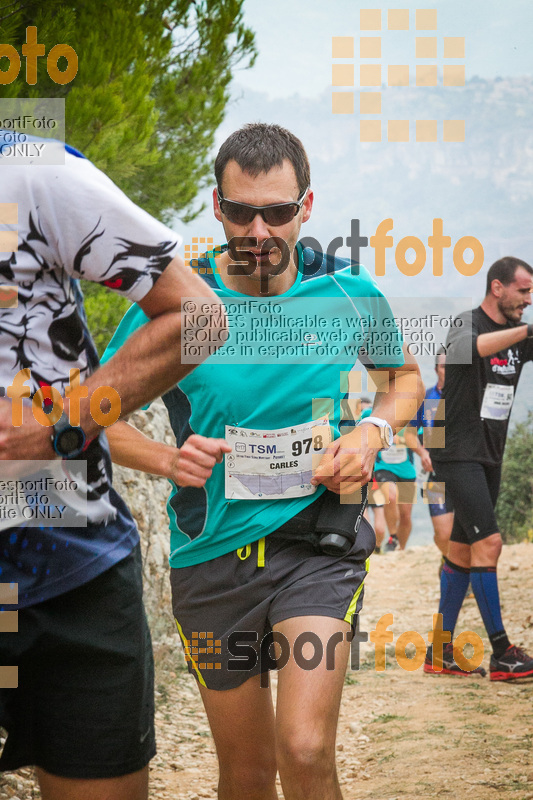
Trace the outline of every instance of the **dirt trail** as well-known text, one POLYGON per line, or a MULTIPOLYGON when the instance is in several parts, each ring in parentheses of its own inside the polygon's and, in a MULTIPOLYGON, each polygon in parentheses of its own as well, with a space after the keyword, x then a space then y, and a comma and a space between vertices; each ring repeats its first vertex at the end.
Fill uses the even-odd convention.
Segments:
MULTIPOLYGON (((348 672, 342 705, 337 748, 340 776, 345 800, 405 800, 464 797, 470 800, 533 800, 533 682, 517 684, 490 683, 488 679, 424 676, 420 670, 410 673, 397 665, 392 644, 385 673, 374 671, 374 645, 361 645, 361 670, 348 672)), ((216 797, 216 760, 213 743, 193 680, 186 674, 171 642, 156 645, 158 753, 151 766, 151 800, 196 800, 216 797)), ((428 546, 372 558, 360 628, 370 632, 382 615, 392 611, 394 640, 405 631, 417 631, 426 639, 438 601, 437 569, 439 558, 435 547, 428 546)), ((504 619, 512 641, 533 652, 533 544, 504 546, 499 572, 504 619)), ((40 797, 27 770, 0 778, 0 797, 27 800, 40 797)), ((488 669, 488 645, 474 599, 467 599, 456 631, 472 630, 482 637, 487 651, 483 664, 488 669)))

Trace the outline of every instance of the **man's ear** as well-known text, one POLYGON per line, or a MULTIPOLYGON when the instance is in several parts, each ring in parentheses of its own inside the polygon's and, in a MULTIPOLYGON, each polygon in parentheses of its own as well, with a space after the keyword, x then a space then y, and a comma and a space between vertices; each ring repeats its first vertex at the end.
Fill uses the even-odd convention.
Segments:
POLYGON ((219 204, 216 186, 213 190, 213 205, 214 215, 217 220, 221 222, 222 221, 222 217, 219 204))
POLYGON ((313 191, 310 189, 302 206, 303 215, 302 213, 302 223, 307 221, 310 217, 313 204, 314 196, 313 191))
POLYGON ((491 283, 491 290, 492 294, 496 297, 500 297, 503 291, 504 287, 500 280, 498 279, 493 279, 491 283))

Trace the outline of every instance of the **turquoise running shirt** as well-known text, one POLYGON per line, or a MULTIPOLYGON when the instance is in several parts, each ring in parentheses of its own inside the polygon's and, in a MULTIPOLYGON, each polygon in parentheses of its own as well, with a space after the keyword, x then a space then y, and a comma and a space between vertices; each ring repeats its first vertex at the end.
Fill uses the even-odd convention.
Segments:
MULTIPOLYGON (((224 298, 229 320, 229 340, 163 397, 178 447, 192 434, 225 438, 227 425, 234 431, 242 429, 262 432, 241 434, 269 442, 264 432, 294 427, 328 415, 333 438, 340 436, 341 402, 348 390, 347 374, 358 359, 368 368, 395 368, 404 365, 401 336, 388 303, 364 267, 297 246, 298 270, 296 281, 284 295, 256 299, 225 288, 213 259, 197 259, 197 270, 218 295, 224 298)), ((267 476, 259 500, 226 498, 225 463, 216 464, 204 488, 173 486, 167 507, 170 522, 172 567, 184 567, 207 561, 255 541, 275 530, 316 499, 325 488, 320 486, 314 494, 268 499, 275 481, 267 476)), ((148 320, 136 304, 125 314, 102 359, 108 360, 130 335, 148 320)), ((187 303, 184 303, 184 340, 187 332, 187 303)), ((259 497, 253 481, 249 482, 250 494, 259 497)), ((283 492, 283 482, 277 481, 277 490, 283 492)))

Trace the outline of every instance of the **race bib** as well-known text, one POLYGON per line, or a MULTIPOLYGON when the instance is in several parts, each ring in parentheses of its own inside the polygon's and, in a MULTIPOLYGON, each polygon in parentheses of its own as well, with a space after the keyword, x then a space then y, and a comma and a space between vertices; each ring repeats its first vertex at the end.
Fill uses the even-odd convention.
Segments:
POLYGON ((504 421, 508 419, 512 407, 514 394, 514 387, 488 383, 485 388, 482 405, 480 413, 481 418, 504 421))
POLYGON ((269 500, 293 498, 313 494, 317 488, 310 483, 313 472, 313 456, 320 455, 333 439, 328 417, 291 427, 272 430, 247 429, 226 425, 225 436, 233 451, 225 456, 225 499, 269 500))
POLYGON ((380 457, 383 462, 387 464, 399 464, 404 462, 408 459, 407 448, 405 445, 397 445, 393 444, 388 450, 381 451, 380 457))

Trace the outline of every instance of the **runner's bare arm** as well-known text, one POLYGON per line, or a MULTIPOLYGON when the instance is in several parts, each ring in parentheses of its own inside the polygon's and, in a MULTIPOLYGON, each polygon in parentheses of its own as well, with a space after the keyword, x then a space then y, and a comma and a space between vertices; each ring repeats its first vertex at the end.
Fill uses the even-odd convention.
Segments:
POLYGON ((524 323, 519 326, 489 333, 480 334, 477 338, 476 343, 478 354, 482 357, 492 355, 525 339, 528 337, 528 331, 533 336, 533 330, 530 330, 531 326, 524 323))
MULTIPOLYGON (((318 467, 315 471, 312 482, 324 484, 330 490, 340 494, 348 494, 357 490, 371 479, 375 458, 381 446, 379 429, 372 423, 363 422, 352 431, 334 442, 328 447, 318 467)), ((377 388, 372 415, 388 421, 395 433, 401 429, 416 416, 417 411, 424 399, 425 390, 416 361, 408 352, 404 344, 403 350, 405 363, 401 368, 373 370, 372 375, 377 388)))
MULTIPOLYGON (((72 424, 80 425, 88 439, 95 437, 102 429, 91 413, 90 400, 95 390, 102 386, 111 387, 122 416, 160 395, 191 371, 196 364, 182 364, 180 356, 182 327, 181 300, 183 296, 204 298, 214 308, 220 308, 220 302, 203 280, 186 268, 181 257, 174 257, 149 293, 138 304, 151 319, 131 337, 109 361, 89 377, 83 386, 79 388, 79 421, 71 420, 72 424)), ((24 407, 23 424, 17 427, 12 424, 11 401, 0 398, 0 459, 9 460, 51 459, 56 457, 51 444, 51 430, 34 419, 30 407, 24 407)), ((214 315, 211 329, 225 330, 224 314, 214 315)), ((113 403, 103 399, 100 410, 106 414, 112 407, 113 403)), ((69 414, 69 399, 64 400, 65 411, 69 414)))
POLYGON ((180 486, 189 486, 202 487, 210 476, 214 465, 221 462, 224 453, 231 451, 231 447, 223 439, 209 438, 194 434, 189 437, 180 448, 153 440, 125 421, 120 421, 106 430, 113 463, 133 469, 165 477, 180 486))

